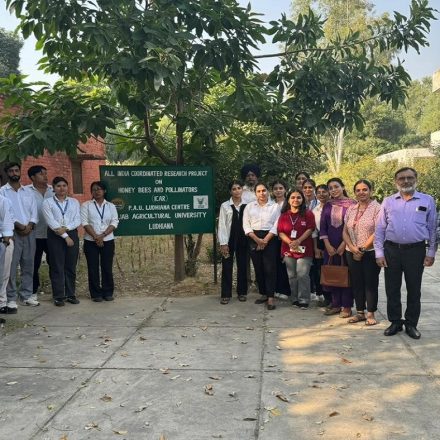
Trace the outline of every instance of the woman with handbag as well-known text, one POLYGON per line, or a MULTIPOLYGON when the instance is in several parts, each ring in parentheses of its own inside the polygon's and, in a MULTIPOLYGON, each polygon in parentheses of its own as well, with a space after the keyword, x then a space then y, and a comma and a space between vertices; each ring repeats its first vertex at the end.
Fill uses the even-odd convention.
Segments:
POLYGON ((289 193, 281 211, 280 217, 278 221, 278 233, 282 243, 281 251, 287 270, 292 296, 292 305, 306 310, 309 306, 311 294, 310 289, 310 279, 309 274, 313 259, 314 250, 312 234, 315 229, 315 219, 313 213, 306 208, 305 198, 302 192, 298 190, 294 190, 289 193))
MULTIPOLYGON (((325 265, 331 264, 340 265, 344 263, 343 259, 346 245, 343 239, 344 218, 348 208, 356 202, 348 197, 342 180, 338 178, 331 178, 327 183, 330 195, 330 199, 323 208, 320 227, 320 237, 324 242, 325 247, 324 256, 324 265, 321 270, 325 272, 325 265)), ((323 288, 332 294, 332 303, 325 313, 327 315, 339 314, 340 318, 349 318, 352 313, 353 298, 351 287, 344 287, 325 285, 323 282, 323 288)))
POLYGON ((374 233, 381 205, 375 200, 371 200, 372 185, 368 180, 360 179, 354 186, 354 192, 358 203, 349 207, 346 213, 343 235, 346 246, 346 255, 350 273, 351 285, 355 301, 357 313, 347 322, 354 323, 365 321, 365 325, 377 325, 374 313, 377 309, 379 276, 380 268, 376 263, 375 254, 373 246, 374 233), (365 317, 365 307, 368 311, 365 317))
POLYGON ((247 240, 243 230, 243 215, 246 204, 242 201, 243 185, 239 180, 233 180, 229 185, 229 190, 231 198, 223 203, 220 208, 218 227, 218 236, 222 258, 221 297, 220 303, 224 305, 228 304, 232 296, 233 266, 235 256, 237 268, 237 293, 239 302, 245 302, 247 298, 248 285, 247 278, 247 265, 248 259, 247 240))
POLYGON ((274 295, 276 284, 276 270, 277 244, 274 238, 277 234, 276 224, 280 213, 280 209, 277 203, 269 199, 269 190, 266 184, 259 182, 255 188, 256 201, 247 204, 243 216, 243 228, 245 233, 248 237, 251 258, 254 266, 259 292, 262 296, 254 302, 257 304, 267 303, 268 310, 275 310, 274 295))

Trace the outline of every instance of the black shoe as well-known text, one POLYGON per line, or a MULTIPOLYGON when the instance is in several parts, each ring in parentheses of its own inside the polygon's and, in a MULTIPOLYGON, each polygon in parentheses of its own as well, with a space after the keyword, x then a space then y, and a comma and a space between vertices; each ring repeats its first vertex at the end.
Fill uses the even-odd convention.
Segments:
POLYGON ((270 310, 274 310, 276 308, 275 304, 267 304, 267 309, 270 310))
POLYGON ((292 306, 300 308, 298 307, 301 307, 301 303, 300 305, 299 301, 294 301, 292 304, 292 306))
POLYGON ((257 298, 259 299, 255 300, 255 304, 262 304, 267 302, 268 301, 267 297, 263 297, 261 298, 257 298))
POLYGON ((113 301, 114 299, 114 297, 112 296, 109 296, 102 298, 106 301, 113 301))
POLYGON ((414 339, 420 339, 421 335, 421 334, 417 329, 416 327, 406 324, 405 325, 405 331, 409 337, 413 338, 414 339))
POLYGON ((247 300, 247 296, 245 295, 239 295, 238 298, 239 301, 242 302, 246 302, 247 300))
POLYGON ((103 298, 99 297, 95 297, 97 298, 92 298, 92 301, 95 302, 102 302, 103 300, 103 298))
POLYGON ((304 304, 300 304, 300 308, 304 310, 308 309, 309 305, 310 304, 305 303, 304 304))
POLYGON ((55 299, 54 301, 54 305, 58 307, 61 307, 65 305, 65 303, 63 299, 55 299))
POLYGON ((80 302, 75 296, 71 296, 66 298, 66 302, 73 304, 79 304, 80 302))
POLYGON ((393 322, 384 332, 384 335, 387 336, 392 336, 403 330, 403 328, 402 323, 393 322))
POLYGON ((17 314, 18 310, 16 307, 6 307, 7 311, 5 312, 8 314, 17 314))
POLYGON ((8 307, 6 306, 4 306, 0 308, 0 314, 7 314, 8 312, 8 307))
POLYGON ((5 319, 1 318, 0 319, 0 324, 4 324, 6 322, 5 319))

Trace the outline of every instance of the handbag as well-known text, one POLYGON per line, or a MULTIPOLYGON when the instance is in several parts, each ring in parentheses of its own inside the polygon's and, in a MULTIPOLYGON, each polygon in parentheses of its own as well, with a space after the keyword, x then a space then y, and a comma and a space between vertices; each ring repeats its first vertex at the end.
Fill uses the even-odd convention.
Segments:
POLYGON ((350 287, 349 273, 348 268, 344 263, 343 257, 341 257, 341 261, 340 265, 332 265, 332 257, 330 257, 327 264, 321 266, 321 274, 320 281, 321 285, 335 287, 343 287, 345 288, 350 287))

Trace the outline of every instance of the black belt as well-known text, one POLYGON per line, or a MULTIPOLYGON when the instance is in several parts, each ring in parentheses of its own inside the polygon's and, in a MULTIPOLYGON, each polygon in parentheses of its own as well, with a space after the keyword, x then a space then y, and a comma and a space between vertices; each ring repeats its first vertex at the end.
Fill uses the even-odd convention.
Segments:
POLYGON ((419 241, 421 242, 403 244, 397 243, 387 240, 386 240, 384 244, 387 245, 401 249, 407 249, 417 247, 426 247, 426 241, 419 241))

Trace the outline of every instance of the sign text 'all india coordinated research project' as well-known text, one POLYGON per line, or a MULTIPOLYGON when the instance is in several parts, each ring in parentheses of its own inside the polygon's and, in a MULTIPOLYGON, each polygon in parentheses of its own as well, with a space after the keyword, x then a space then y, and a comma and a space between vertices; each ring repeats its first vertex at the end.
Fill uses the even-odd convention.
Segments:
POLYGON ((115 204, 117 208, 120 222, 117 231, 117 235, 175 235, 195 233, 212 233, 214 229, 215 212, 214 207, 213 173, 211 167, 181 166, 168 167, 134 166, 100 166, 100 178, 107 184, 108 190, 105 198, 115 204))

